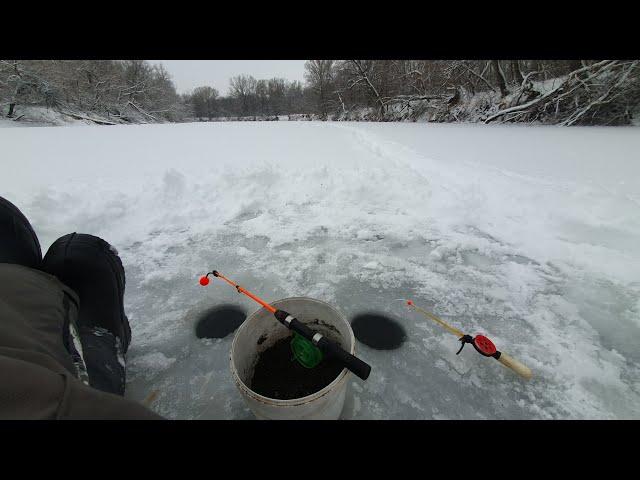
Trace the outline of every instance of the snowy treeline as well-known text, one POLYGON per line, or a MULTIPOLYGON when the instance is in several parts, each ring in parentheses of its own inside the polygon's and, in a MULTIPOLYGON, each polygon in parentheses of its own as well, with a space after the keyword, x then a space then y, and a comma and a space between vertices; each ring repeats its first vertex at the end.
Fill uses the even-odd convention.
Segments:
POLYGON ((30 115, 30 107, 45 107, 77 120, 107 124, 229 119, 238 120, 270 119, 285 115, 290 119, 458 122, 533 122, 568 125, 580 124, 621 125, 637 122, 640 115, 640 62, 635 60, 310 60, 305 63, 305 84, 280 78, 256 79, 250 75, 239 75, 230 79, 229 95, 221 96, 213 86, 202 86, 182 95, 178 94, 169 74, 163 67, 140 60, 122 61, 89 60, 85 61, 28 61, 0 60, 0 110, 4 116, 17 120, 30 115))
POLYGON ((633 116, 640 114, 640 62, 632 60, 580 60, 558 61, 517 60, 429 61, 395 60, 312 60, 305 64, 307 85, 314 93, 314 111, 320 118, 339 120, 420 120, 440 122, 472 121, 495 122, 518 121, 569 125, 578 124, 629 124, 633 116))
POLYGON ((280 78, 263 79, 257 80, 252 75, 239 75, 230 79, 230 95, 221 98, 218 91, 214 88, 209 86, 198 87, 190 93, 183 95, 183 100, 192 117, 212 119, 218 117, 237 117, 249 119, 257 116, 262 117, 309 112, 313 107, 312 90, 303 87, 302 83, 298 81, 290 81, 280 78))

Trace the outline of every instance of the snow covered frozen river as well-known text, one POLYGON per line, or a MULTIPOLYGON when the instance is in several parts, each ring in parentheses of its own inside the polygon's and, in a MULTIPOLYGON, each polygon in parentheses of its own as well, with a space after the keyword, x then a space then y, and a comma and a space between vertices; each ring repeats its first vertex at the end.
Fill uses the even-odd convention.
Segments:
POLYGON ((640 418, 640 130, 636 127, 577 128, 398 123, 235 122, 155 125, 0 128, 0 194, 19 206, 35 226, 44 251, 58 236, 75 231, 101 236, 118 248, 127 272, 126 308, 134 335, 129 355, 127 396, 141 401, 156 389, 159 393, 151 408, 170 418, 252 419, 232 381, 227 360, 233 335, 215 341, 195 338, 196 319, 215 304, 234 304, 251 314, 257 306, 228 286, 214 282, 205 290, 197 284, 198 277, 214 267, 269 300, 306 295, 333 304, 349 319, 360 313, 379 312, 395 319, 407 332, 407 341, 397 350, 380 351, 358 343, 355 352, 374 367, 367 382, 350 375, 344 419, 572 419, 640 418), (409 298, 469 334, 483 333, 535 372, 529 383, 467 346, 458 357, 456 338, 402 305, 401 298, 409 298))

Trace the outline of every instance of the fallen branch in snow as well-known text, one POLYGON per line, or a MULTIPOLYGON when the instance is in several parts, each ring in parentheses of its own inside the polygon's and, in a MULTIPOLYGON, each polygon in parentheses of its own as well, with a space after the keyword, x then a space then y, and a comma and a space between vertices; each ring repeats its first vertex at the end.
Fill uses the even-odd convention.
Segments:
MULTIPOLYGON (((640 77, 632 77, 632 73, 638 74, 638 61, 628 62, 616 60, 604 60, 578 69, 570 73, 556 86, 549 91, 523 104, 503 109, 485 119, 483 123, 489 123, 500 118, 504 121, 513 121, 516 117, 524 120, 528 118, 534 120, 550 116, 549 107, 553 107, 552 116, 556 117, 556 123, 563 125, 572 125, 585 118, 587 112, 593 112, 594 108, 609 104, 625 95, 628 91, 632 92, 640 90, 640 77)), ((612 112, 615 117, 620 117, 620 113, 612 112)), ((627 100, 631 102, 636 101, 630 96, 627 100)), ((606 119, 607 112, 603 112, 606 119)), ((528 80, 529 74, 524 80, 528 80)), ((521 98, 517 97, 516 102, 521 98)))
POLYGON ((135 104, 134 102, 130 101, 129 100, 128 104, 135 108, 138 112, 150 118, 156 122, 158 122, 157 118, 153 116, 146 112, 135 104))
POLYGON ((392 97, 389 103, 395 102, 406 101, 434 100, 445 100, 449 98, 449 95, 398 95, 393 97, 392 97))
POLYGON ((61 112, 63 114, 71 117, 76 119, 85 120, 93 122, 97 124, 110 125, 117 125, 117 123, 112 122, 105 120, 92 118, 74 113, 63 111, 61 112))
POLYGON ((631 72, 635 69, 638 64, 638 61, 633 61, 620 77, 618 81, 596 100, 592 102, 582 109, 573 113, 569 119, 562 123, 562 125, 570 126, 574 124, 586 113, 595 106, 606 104, 613 100, 616 96, 611 95, 612 91, 621 87, 621 86, 627 79, 631 72))

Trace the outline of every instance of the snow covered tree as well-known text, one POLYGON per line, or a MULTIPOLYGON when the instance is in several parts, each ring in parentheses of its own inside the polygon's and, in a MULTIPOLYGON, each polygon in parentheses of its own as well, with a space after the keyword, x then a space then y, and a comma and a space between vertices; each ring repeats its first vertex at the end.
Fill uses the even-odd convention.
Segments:
POLYGON ((273 78, 269 80, 267 85, 270 113, 277 115, 281 114, 283 110, 286 90, 286 80, 279 78, 273 78))
POLYGON ((323 118, 327 117, 328 112, 331 99, 330 96, 332 92, 334 71, 333 72, 334 60, 310 60, 305 63, 305 79, 313 92, 316 100, 317 111, 323 118))
POLYGON ((217 104, 218 92, 215 88, 208 86, 204 86, 194 89, 194 90, 190 97, 190 102, 193 108, 193 112, 196 117, 207 117, 210 121, 217 113, 217 104))
POLYGON ((268 88, 268 84, 266 80, 257 80, 256 85, 256 90, 255 92, 260 115, 265 115, 268 111, 269 95, 268 88))
POLYGON ((491 65, 496 81, 496 83, 499 89, 500 93, 503 97, 507 95, 508 91, 507 90, 505 77, 500 64, 499 60, 492 60, 491 65))
POLYGON ((231 96, 239 100, 241 104, 241 109, 242 115, 248 115, 249 113, 253 113, 253 109, 255 102, 256 95, 257 81, 253 76, 248 75, 237 75, 239 76, 232 77, 230 81, 230 88, 231 96))

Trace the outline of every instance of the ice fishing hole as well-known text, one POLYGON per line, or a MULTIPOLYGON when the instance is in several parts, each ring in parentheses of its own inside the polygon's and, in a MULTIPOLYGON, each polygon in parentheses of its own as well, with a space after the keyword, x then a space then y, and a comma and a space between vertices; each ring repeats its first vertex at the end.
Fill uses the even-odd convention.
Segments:
POLYGON ((403 344, 406 339, 406 333, 403 327, 396 321, 386 316, 376 313, 364 313, 356 315, 352 320, 351 325, 352 329, 357 340, 370 347, 379 350, 393 350, 398 348, 403 344))
POLYGON ((212 308, 204 312, 197 321, 195 333, 198 338, 223 338, 232 333, 243 323, 246 318, 246 313, 238 307, 233 305, 221 305, 212 308))

